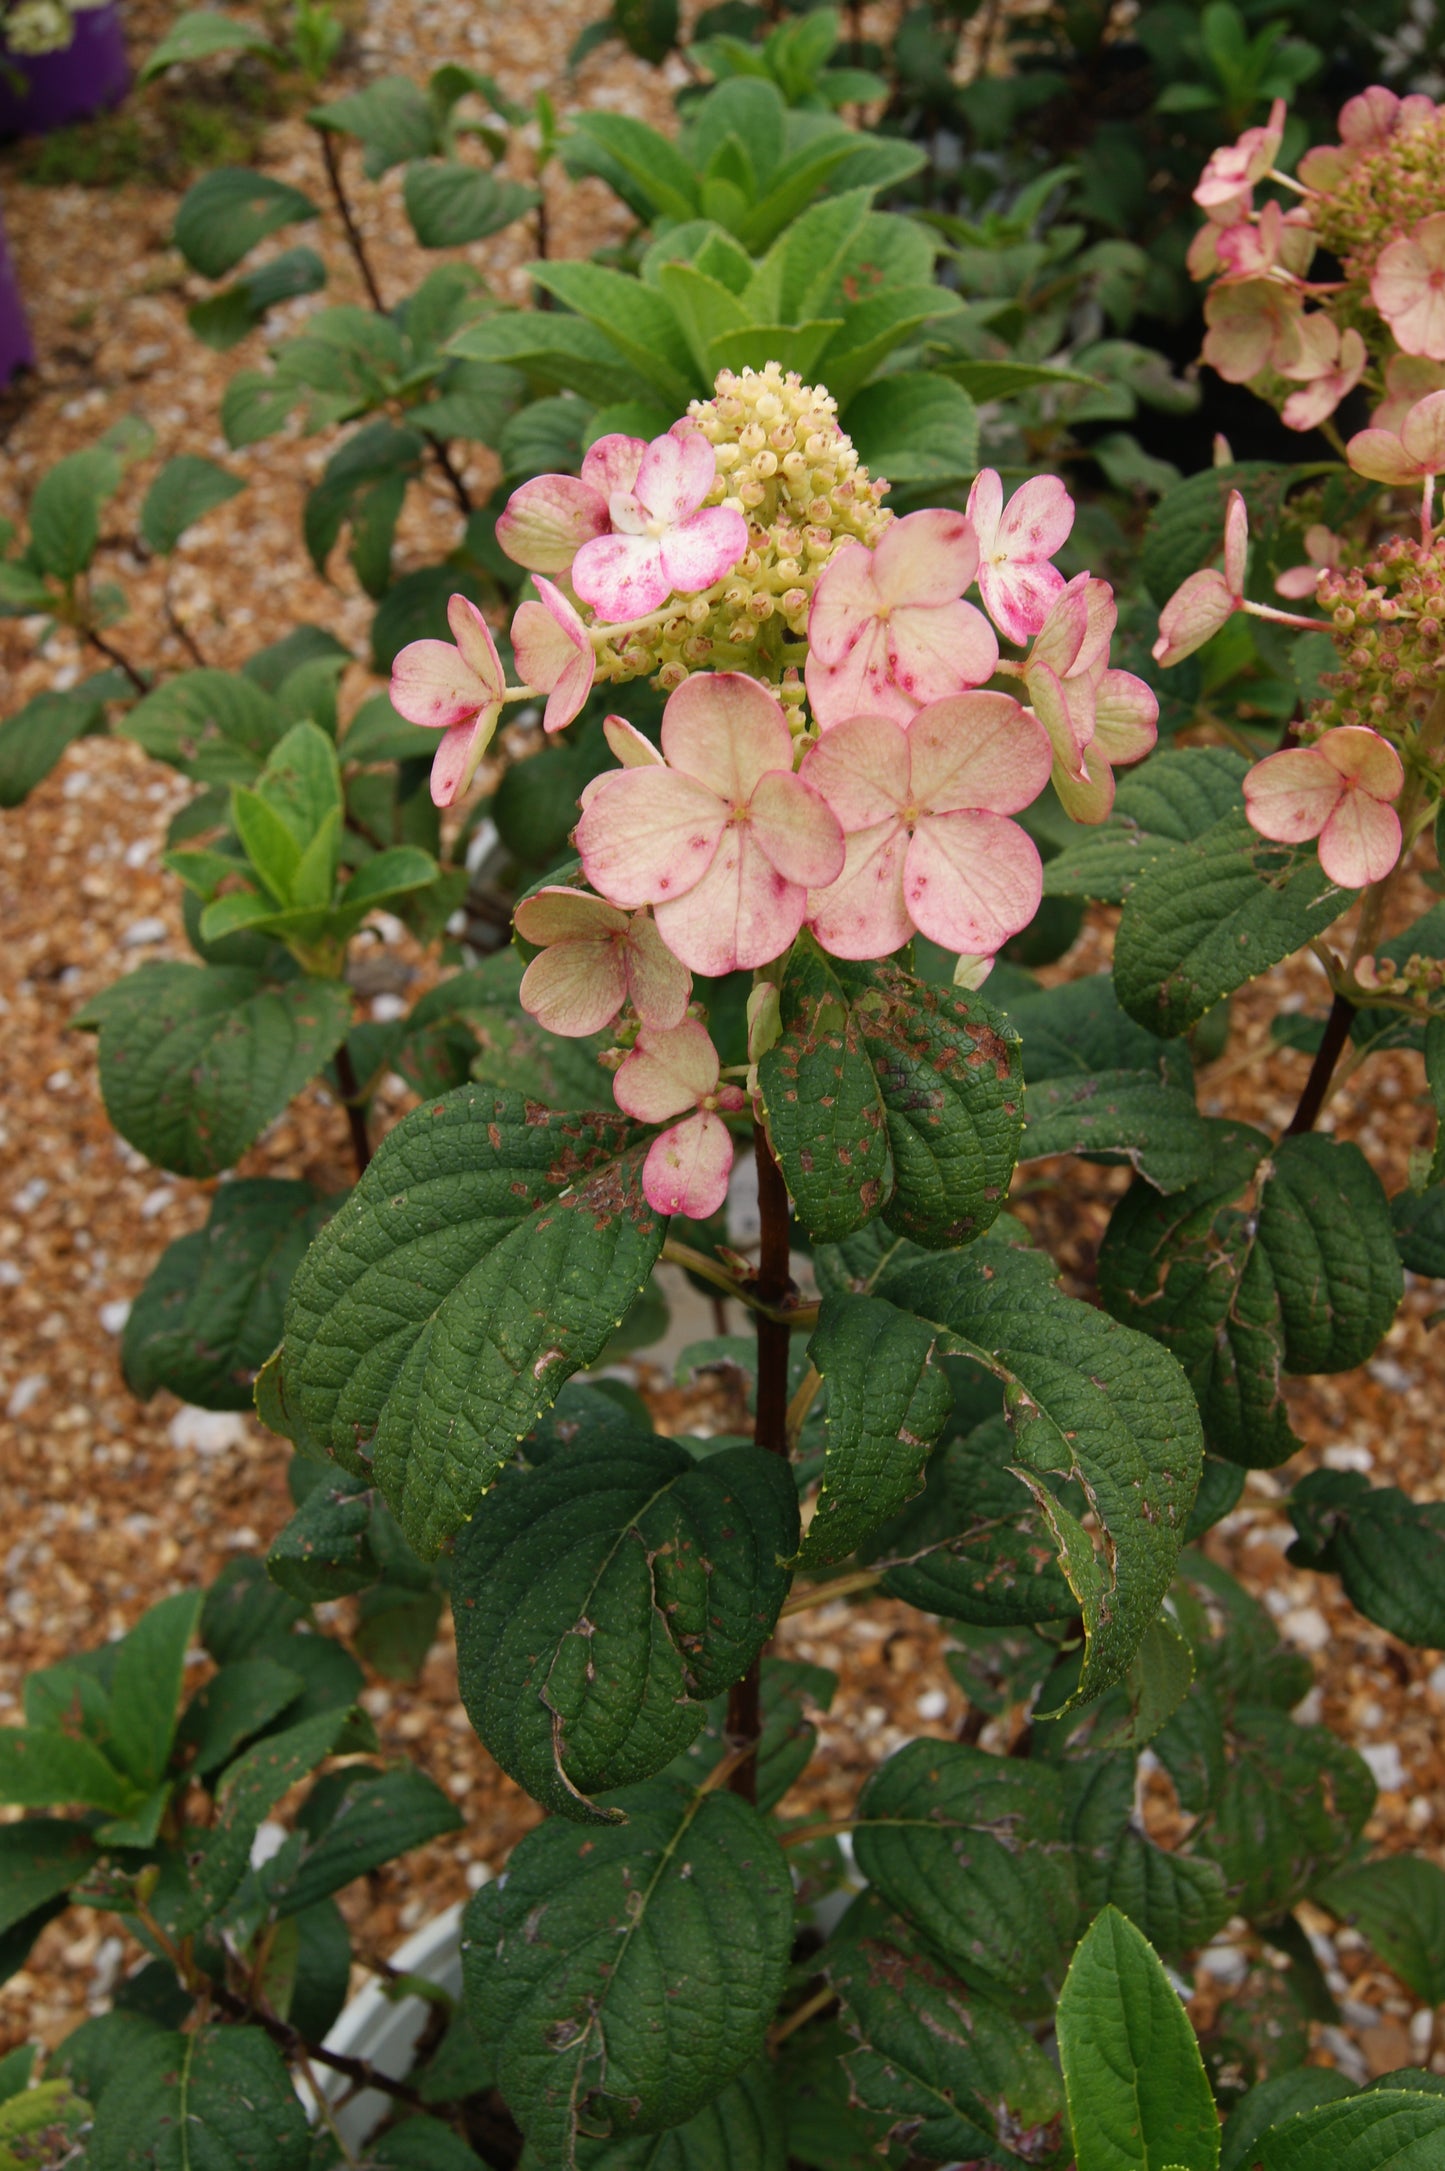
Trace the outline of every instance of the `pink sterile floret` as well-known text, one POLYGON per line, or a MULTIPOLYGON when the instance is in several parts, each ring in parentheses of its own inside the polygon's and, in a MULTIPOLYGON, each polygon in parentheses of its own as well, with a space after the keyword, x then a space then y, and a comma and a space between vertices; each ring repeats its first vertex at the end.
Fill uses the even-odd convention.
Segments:
POLYGON ((575 837, 588 883, 612 903, 628 909, 650 903, 663 941, 691 970, 711 976, 766 964, 788 948, 803 922, 809 889, 825 886, 841 871, 845 849, 839 822, 813 789, 792 772, 792 740, 783 708, 762 685, 741 673, 694 675, 671 695, 663 715, 661 763, 642 740, 633 765, 601 777, 589 791, 575 837))
POLYGON ((550 733, 561 730, 577 716, 590 696, 596 663, 591 641, 582 619, 558 588, 538 574, 533 579, 541 601, 523 601, 514 616, 510 633, 519 670, 528 685, 547 696, 543 728, 550 733))
POLYGON ((1218 283, 1205 298, 1204 314, 1208 327, 1202 349, 1203 359, 1229 383, 1246 383, 1265 369, 1295 360, 1300 350, 1299 322, 1304 300, 1300 286, 1271 278, 1254 278, 1235 283, 1218 283))
POLYGON ((721 1113, 741 1111, 747 1100, 738 1086, 721 1086, 719 1056, 705 1028, 695 1020, 685 1019, 667 1031, 646 1027, 615 1075, 614 1092, 619 1108, 641 1122, 656 1123, 693 1110, 654 1140, 643 1165, 643 1189, 650 1204, 658 1211, 704 1220, 719 1209, 725 1200, 733 1155, 732 1139, 721 1113))
POLYGON ((1287 569, 1275 579, 1276 592, 1292 600, 1309 599, 1315 595, 1321 573, 1339 566, 1343 555, 1344 544, 1342 539, 1323 524, 1313 524, 1305 531, 1304 540, 1307 562, 1287 569))
POLYGON ((529 965, 520 987, 521 1005, 549 1031, 577 1038, 602 1030, 629 999, 645 1025, 665 1029, 681 1023, 691 995, 690 973, 665 946, 653 922, 644 914, 629 915, 601 899, 565 886, 546 886, 520 902, 514 916, 517 932, 542 952, 529 965))
POLYGON ((1251 769, 1243 783, 1248 817, 1256 831, 1271 840, 1293 844, 1317 837, 1320 864, 1333 883, 1356 889, 1382 879, 1397 864, 1402 842, 1401 824, 1392 803, 1403 783, 1403 768, 1396 750, 1377 733, 1365 726, 1345 726, 1326 733, 1313 747, 1288 749, 1268 757, 1251 769))
POLYGON ((1304 388, 1291 394, 1282 405, 1281 418, 1287 428, 1299 431, 1314 429, 1332 413, 1362 378, 1368 358, 1362 336, 1351 327, 1341 334, 1333 321, 1319 312, 1300 320, 1301 353, 1281 367, 1281 374, 1304 388))
POLYGON ((1390 243, 1380 254, 1371 277, 1371 297, 1405 354, 1445 361, 1445 212, 1436 212, 1421 220, 1410 234, 1390 243))
POLYGON ((1248 539, 1246 506, 1240 492, 1230 491, 1225 522, 1224 571, 1208 568, 1188 576, 1160 612, 1159 636, 1151 650, 1155 661, 1166 668, 1186 658, 1210 639, 1242 604, 1248 539))
POLYGON ((1060 478, 1050 475, 1036 476, 1025 482, 1004 507, 1001 481, 995 470, 983 469, 974 480, 967 503, 967 515, 974 528, 979 554, 978 584, 985 607, 1001 633, 1014 642, 1023 643, 1039 630, 1053 601, 1065 585, 1063 575, 1049 562, 1070 536, 1075 506, 1060 478))
POLYGON ((821 945, 837 956, 862 959, 889 955, 917 929, 949 951, 988 957, 1035 916, 1041 894, 1041 861, 1031 838, 1007 817, 1032 803, 1048 780, 1052 752, 1042 725, 1007 694, 974 691, 927 705, 906 730, 884 716, 854 717, 826 733, 805 759, 801 776, 827 800, 847 836, 847 859, 837 880, 809 895, 807 917, 821 945))
POLYGON ((533 478, 513 492, 496 526, 497 541, 512 559, 534 573, 559 574, 567 572, 582 545, 611 531, 608 499, 613 491, 631 489, 646 447, 645 441, 614 433, 597 440, 583 457, 580 477, 555 474, 533 478))
POLYGON ((859 713, 884 714, 905 726, 924 704, 981 684, 992 675, 998 660, 997 639, 983 614, 961 598, 978 570, 978 547, 972 523, 958 512, 923 510, 891 522, 873 551, 858 542, 845 545, 829 561, 815 587, 808 620, 809 655, 804 677, 814 719, 823 730, 859 713))
POLYGON ((1417 401, 1406 413, 1397 432, 1376 426, 1358 433, 1350 439, 1345 451, 1351 468, 1364 477, 1393 486, 1404 486, 1445 472, 1445 390, 1439 390, 1417 401))
POLYGON ((1053 784, 1071 818, 1089 823, 1103 820, 1113 805, 1113 768, 1141 760, 1156 743, 1158 703, 1150 688, 1133 674, 1108 667, 1109 648, 1118 611, 1110 584, 1083 572, 1063 587, 1020 669, 1031 703, 1053 746, 1053 784))
POLYGON ((624 463, 618 463, 618 480, 606 496, 610 531, 583 543, 571 565, 575 593, 607 623, 621 622, 653 612, 673 594, 694 594, 710 587, 732 569, 748 548, 747 522, 737 509, 702 505, 716 478, 716 453, 701 431, 683 424, 642 448, 634 474, 623 483, 624 463))
POLYGON ((431 796, 438 807, 448 806, 467 788, 496 729, 506 680, 490 630, 477 607, 458 593, 450 598, 447 614, 455 644, 429 638, 411 643, 398 653, 393 663, 389 697, 398 713, 414 725, 444 732, 431 772, 431 796))
POLYGON ((1275 99, 1267 125, 1246 130, 1234 144, 1220 147, 1212 153, 1193 193, 1194 202, 1205 209, 1228 200, 1263 179, 1274 165, 1282 142, 1286 109, 1284 99, 1275 99))
POLYGON ((1432 392, 1445 390, 1445 364, 1424 358, 1395 354, 1387 364, 1385 376, 1385 397, 1372 413, 1371 421, 1374 428, 1398 433, 1411 408, 1432 392))

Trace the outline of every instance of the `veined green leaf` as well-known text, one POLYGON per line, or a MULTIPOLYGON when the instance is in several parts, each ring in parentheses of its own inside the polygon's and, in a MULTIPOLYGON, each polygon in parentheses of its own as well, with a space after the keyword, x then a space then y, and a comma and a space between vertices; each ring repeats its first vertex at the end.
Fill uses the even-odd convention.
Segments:
POLYGON ((1111 1906, 1100 1913, 1074 1955, 1058 2006, 1059 2047, 1079 2171, 1216 2171, 1220 2150, 1219 2120, 1192 2026, 1158 1959, 1139 1930, 1111 1906))
POLYGON ((923 1323, 876 1298, 851 1297, 826 1301, 807 1353, 823 1379, 827 1397, 824 1466, 816 1509, 798 1559, 805 1570, 845 1559, 877 1525, 896 1513, 921 1484, 924 1463, 952 1408, 952 1390, 935 1353, 935 1337, 923 1323))
POLYGON ((1045 896, 1081 895, 1105 902, 1121 903, 1140 876, 1242 806, 1241 783, 1249 765, 1242 756, 1223 748, 1166 749, 1121 778, 1112 813, 1102 825, 1075 829, 1044 869, 1045 896))
POLYGON ((219 167, 203 175, 190 187, 177 210, 173 241, 191 268, 214 280, 223 276, 242 260, 259 241, 283 226, 317 217, 317 207, 307 195, 270 175, 235 167, 219 167))

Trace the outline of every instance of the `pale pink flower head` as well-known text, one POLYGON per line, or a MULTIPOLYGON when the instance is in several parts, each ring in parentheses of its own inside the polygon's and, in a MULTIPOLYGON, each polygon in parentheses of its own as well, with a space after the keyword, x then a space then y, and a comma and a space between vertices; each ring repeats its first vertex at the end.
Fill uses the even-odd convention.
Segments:
MULTIPOLYGON (((617 479, 605 498, 610 530, 583 543, 572 562, 571 577, 576 594, 606 623, 618 623, 649 614, 675 594, 691 595, 711 587, 735 566, 748 549, 747 521, 736 509, 703 506, 716 478, 716 453, 706 437, 692 426, 680 426, 643 447, 633 476, 623 482, 627 462, 617 461, 617 479)), ((633 446, 637 440, 615 440, 633 446)))
POLYGON ((1306 530, 1304 540, 1307 562, 1287 569, 1277 577, 1274 584, 1277 594, 1292 600, 1304 600, 1314 597, 1321 573, 1336 568, 1341 562, 1344 549, 1343 539, 1321 524, 1315 524, 1306 530))
POLYGON ((1340 142, 1358 156, 1383 148, 1393 137, 1410 133, 1433 120, 1436 112, 1434 101, 1422 93, 1408 94, 1403 98, 1385 86, 1375 85, 1348 100, 1339 113, 1340 142))
POLYGON ((1229 494, 1225 524, 1224 571, 1208 568, 1189 575, 1160 612, 1159 635, 1152 649, 1153 659, 1167 669, 1204 645, 1242 605, 1248 541, 1247 514, 1243 498, 1237 490, 1229 494))
POLYGON ((1206 296, 1204 308, 1207 330, 1202 349, 1203 358, 1227 383, 1246 383, 1266 368, 1293 360, 1300 351, 1299 321, 1304 303, 1300 287, 1267 278, 1218 283, 1206 296))
POLYGON ((1064 577, 1050 562, 1071 533, 1075 508, 1067 490, 1058 476, 1036 476, 1025 482, 1004 507, 1001 480, 995 471, 983 468, 974 480, 966 507, 979 548, 978 584, 984 605, 997 628, 1010 640, 1022 644, 1040 629, 1055 598, 1065 586, 1064 577))
POLYGON ((562 592, 541 575, 533 575, 540 601, 525 600, 516 610, 510 631, 518 668, 527 684, 548 697, 544 714, 544 730, 555 733, 575 719, 588 700, 594 680, 595 656, 586 626, 562 592))
POLYGON ((541 953, 529 963, 518 993, 522 1006, 549 1031, 572 1038, 600 1032, 629 1000, 645 1025, 665 1029, 681 1023, 691 995, 691 976, 664 944, 653 922, 644 914, 629 915, 601 899, 566 886, 545 886, 518 904, 513 918, 517 932, 541 953))
POLYGON ((477 607, 459 593, 449 599, 447 614, 454 642, 426 638, 407 645, 394 658, 390 687, 391 704, 409 723, 444 732, 431 772, 431 797, 440 808, 450 805, 466 790, 496 729, 505 689, 505 676, 491 632, 477 607))
POLYGON ((905 726, 925 704, 980 684, 992 675, 998 660, 998 644, 985 616, 961 598, 978 571, 979 553, 973 525, 963 514, 936 508, 907 515, 890 523, 873 551, 858 542, 842 546, 828 562, 815 587, 808 620, 809 654, 804 677, 814 719, 823 731, 857 714, 882 714, 905 726))
POLYGON ((1356 434, 1345 447, 1350 468, 1366 478, 1395 487, 1403 487, 1445 472, 1445 390, 1429 393, 1408 410, 1397 433, 1376 426, 1356 434))
POLYGON ((1292 844, 1317 837, 1320 864, 1331 881, 1355 890, 1382 879, 1397 864, 1402 844, 1401 824, 1392 803, 1403 784, 1403 768, 1396 750, 1382 736, 1365 726, 1346 726, 1327 732, 1313 747, 1286 749, 1259 762, 1244 779, 1247 815, 1256 832, 1272 840, 1292 844))
POLYGON ((747 1098, 736 1085, 721 1086, 719 1056, 704 1026, 689 1018, 668 1029, 645 1027, 614 1077, 614 1094, 620 1108, 640 1122, 655 1123, 692 1111, 654 1140, 643 1165, 643 1189, 655 1211, 705 1220, 723 1205, 733 1158, 733 1142, 722 1114, 742 1110, 747 1098))
POLYGON ((1283 138, 1286 107, 1283 99, 1275 99, 1267 125, 1246 130, 1234 144, 1217 148, 1211 155, 1192 196, 1196 204, 1205 209, 1223 203, 1264 179, 1276 162, 1283 138))
POLYGON ((843 867, 844 843, 838 821, 816 792, 792 771, 792 738, 783 709, 764 686, 740 673, 693 675, 672 694, 663 715, 661 763, 653 754, 600 779, 589 794, 575 835, 587 880, 604 898, 625 909, 651 904, 662 940, 692 971, 710 976, 766 964, 787 949, 803 924, 809 890, 829 884, 843 867))
MULTIPOLYGON (((1301 277, 1308 268, 1315 248, 1315 236, 1304 215, 1295 210, 1287 214, 1276 201, 1263 206, 1257 222, 1240 221, 1214 234, 1214 248, 1222 277, 1227 281, 1244 281, 1282 273, 1291 278, 1301 277)), ((1200 231, 1207 234, 1213 231, 1208 225, 1200 231)))
POLYGON ((1445 361, 1445 212, 1436 212, 1421 220, 1409 235, 1391 242, 1378 257, 1370 281, 1372 299, 1405 354, 1445 361))
POLYGON ((1320 312, 1301 320, 1302 354, 1281 368, 1282 376, 1302 383, 1302 389, 1289 395, 1281 409, 1281 418, 1287 428, 1300 431, 1313 429, 1330 416, 1361 379, 1368 361, 1365 345, 1359 332, 1350 327, 1341 334, 1333 321, 1320 312))
POLYGON ((1432 392, 1445 390, 1445 364, 1418 357, 1395 354, 1387 363, 1385 377, 1385 398, 1371 416, 1372 427, 1398 434, 1410 409, 1432 392))
POLYGON ((929 704, 906 730, 885 716, 855 717, 826 732, 805 758, 801 776, 827 800, 847 836, 847 856, 839 878, 809 895, 808 920, 820 944, 834 955, 859 959, 888 956, 917 929, 950 951, 989 957, 1033 919, 1041 897, 1041 862, 1032 840, 1009 816, 1030 805, 1047 783, 1052 754, 1044 728, 1009 695, 975 691, 929 704))

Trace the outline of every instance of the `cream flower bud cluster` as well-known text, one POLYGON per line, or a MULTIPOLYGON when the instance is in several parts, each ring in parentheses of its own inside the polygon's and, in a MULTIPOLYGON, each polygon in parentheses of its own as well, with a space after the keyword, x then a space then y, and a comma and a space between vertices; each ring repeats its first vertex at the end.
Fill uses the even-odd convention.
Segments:
POLYGON ((1445 562, 1438 547, 1394 536, 1360 567, 1329 569, 1320 575, 1316 600, 1330 618, 1330 630, 1340 657, 1340 669, 1324 675, 1327 696, 1311 705, 1305 736, 1342 725, 1367 724, 1387 737, 1400 738, 1422 722, 1445 679, 1445 562))
POLYGON ((763 370, 722 371, 713 398, 691 402, 687 418, 713 445, 718 475, 706 502, 740 512, 749 523, 749 550, 721 583, 683 607, 659 629, 632 636, 618 649, 619 678, 655 673, 669 691, 698 668, 742 669, 778 687, 786 703, 802 703, 801 671, 811 598, 819 574, 844 543, 876 544, 893 516, 882 506, 887 482, 872 479, 837 419, 837 402, 826 390, 805 385, 797 374, 770 362, 763 370))

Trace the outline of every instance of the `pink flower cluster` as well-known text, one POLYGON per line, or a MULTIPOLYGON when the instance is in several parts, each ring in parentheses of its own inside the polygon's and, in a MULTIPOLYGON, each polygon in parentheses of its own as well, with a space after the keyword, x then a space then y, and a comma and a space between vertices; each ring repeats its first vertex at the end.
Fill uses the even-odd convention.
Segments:
MULTIPOLYGON (((1392 363, 1409 358, 1434 373, 1409 385, 1413 398, 1445 385, 1445 137, 1445 109, 1418 93, 1403 98, 1378 85, 1347 102, 1340 114, 1340 143, 1308 151, 1294 180, 1276 167, 1284 132, 1284 101, 1276 101, 1268 123, 1212 154, 1194 194, 1207 218, 1188 254, 1193 276, 1212 282, 1205 304, 1204 359, 1230 382, 1250 383, 1279 407, 1286 426, 1303 431, 1320 426, 1362 381, 1378 405, 1401 395, 1389 377, 1392 363), (1337 259, 1344 277, 1312 281, 1308 275, 1319 247, 1337 259), (1256 207, 1255 190, 1269 180, 1289 191, 1289 209, 1272 197, 1256 207), (1382 327, 1389 347, 1371 355, 1382 327)), ((1388 427, 1399 415, 1376 413, 1376 422, 1388 427)))
MULTIPOLYGON (((1039 851, 1016 819, 1052 781, 1075 819, 1100 821, 1112 802, 1114 765, 1140 759, 1154 743, 1157 705, 1144 683, 1107 663, 1117 614, 1109 584, 1083 573, 1068 581, 1052 562, 1072 529, 1074 506, 1058 477, 1034 477, 1007 500, 998 474, 983 470, 963 511, 929 510, 883 521, 875 543, 838 541, 814 581, 792 687, 736 669, 695 669, 672 687, 657 746, 617 715, 604 728, 617 764, 587 784, 575 836, 580 881, 543 886, 517 906, 516 933, 533 951, 520 1000, 547 1030, 584 1037, 616 1025, 623 1051, 613 1082, 618 1105, 642 1122, 666 1125, 647 1153, 643 1185, 657 1209, 705 1217, 722 1203, 733 1153, 727 1117, 747 1106, 692 1007, 692 978, 770 967, 805 929, 839 958, 883 958, 919 932, 958 955, 969 985, 978 985, 1001 946, 1033 920, 1043 888, 1039 851)), ((506 701, 546 695, 546 729, 562 729, 605 671, 597 652, 614 631, 714 587, 757 542, 741 514, 714 503, 716 456, 710 439, 686 422, 650 444, 605 437, 586 454, 580 477, 543 476, 517 490, 498 524, 499 539, 533 575, 537 595, 516 610, 510 638, 525 685, 507 687, 493 639, 475 606, 456 596, 448 614, 455 643, 414 642, 395 661, 392 700, 405 717, 443 732, 432 792, 445 805, 469 784, 506 701)))

